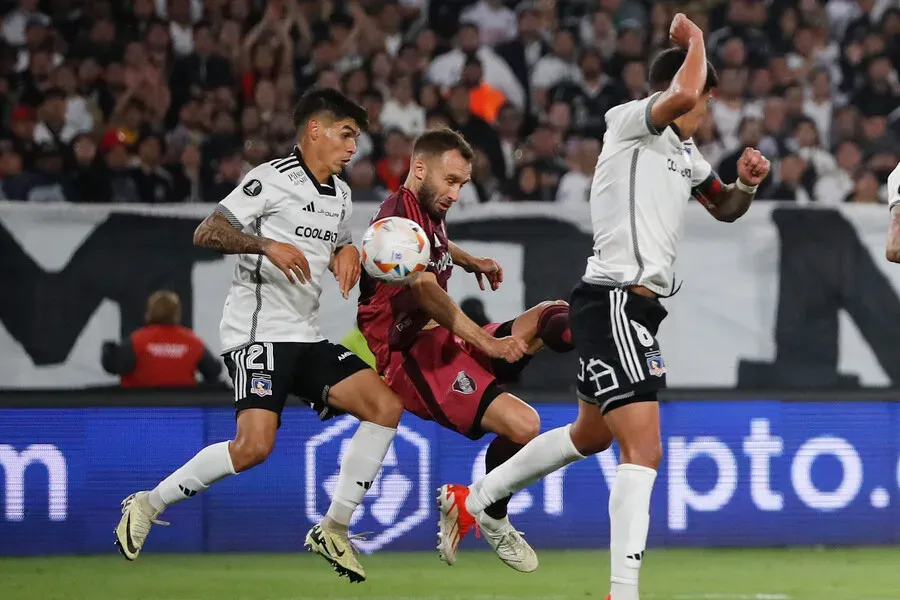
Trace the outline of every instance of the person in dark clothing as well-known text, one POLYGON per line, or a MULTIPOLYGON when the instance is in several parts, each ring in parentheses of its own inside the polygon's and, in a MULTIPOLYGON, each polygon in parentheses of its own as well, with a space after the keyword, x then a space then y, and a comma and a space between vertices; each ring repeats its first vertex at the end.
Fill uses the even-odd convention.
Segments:
POLYGON ((72 196, 70 200, 74 202, 92 203, 105 202, 109 201, 109 180, 107 172, 98 156, 98 148, 93 138, 88 134, 80 134, 73 139, 71 146, 71 153, 75 165, 72 176, 72 196))
POLYGON ((208 23, 202 22, 194 26, 194 53, 178 60, 175 64, 169 80, 169 86, 172 93, 172 99, 170 114, 177 116, 180 108, 192 95, 205 90, 215 89, 221 86, 231 86, 234 82, 234 76, 231 65, 228 60, 215 54, 215 39, 208 23))
POLYGON ((551 50, 541 37, 540 24, 540 18, 534 6, 529 3, 523 3, 517 7, 518 17, 518 28, 516 37, 511 41, 498 45, 495 49, 496 54, 505 60, 524 89, 526 102, 525 113, 530 113, 531 96, 530 75, 535 65, 539 59, 551 50))
POLYGON ((161 166, 161 161, 164 151, 164 141, 161 135, 152 132, 143 134, 137 145, 139 164, 130 171, 131 176, 136 186, 140 202, 147 203, 167 203, 176 201, 174 194, 174 186, 171 174, 161 166))
POLYGON ((214 173, 210 182, 202 187, 202 201, 212 203, 217 203, 231 193, 240 182, 242 178, 242 153, 240 147, 232 147, 217 158, 212 163, 214 173))
POLYGON ((121 386, 129 388, 171 387, 193 387, 197 385, 196 374, 199 371, 205 383, 216 383, 222 370, 222 364, 190 329, 181 326, 181 304, 177 294, 167 291, 157 291, 149 297, 145 319, 147 325, 131 334, 128 339, 119 344, 109 340, 102 345, 101 365, 108 373, 121 376, 121 386))
POLYGON ((472 114, 469 105, 469 91, 463 84, 456 84, 450 90, 447 104, 452 122, 452 128, 460 132, 473 147, 480 149, 487 155, 491 165, 491 169, 497 178, 503 178, 505 171, 505 162, 498 134, 495 129, 482 119, 472 114))

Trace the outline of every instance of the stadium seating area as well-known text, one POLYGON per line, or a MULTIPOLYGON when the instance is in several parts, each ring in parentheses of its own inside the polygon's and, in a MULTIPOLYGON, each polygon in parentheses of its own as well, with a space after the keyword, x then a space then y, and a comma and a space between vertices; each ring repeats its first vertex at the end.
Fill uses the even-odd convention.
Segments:
POLYGON ((269 0, 7 0, 0 30, 0 104, 7 126, 0 141, 0 190, 4 199, 38 202, 216 202, 255 164, 289 152, 296 138, 290 110, 297 96, 311 86, 336 86, 368 108, 372 127, 359 141, 359 152, 347 175, 357 201, 380 200, 404 181, 411 139, 428 126, 445 123, 463 132, 478 150, 472 181, 461 203, 532 200, 583 203, 604 130, 604 113, 612 105, 646 95, 646 63, 667 41, 668 26, 675 10, 685 10, 707 33, 708 53, 722 80, 710 116, 695 141, 728 182, 736 177, 735 161, 743 146, 758 146, 776 165, 760 196, 802 203, 881 202, 887 177, 900 158, 900 3, 896 0, 700 0, 682 3, 635 0, 539 0, 533 3, 496 0, 269 0))

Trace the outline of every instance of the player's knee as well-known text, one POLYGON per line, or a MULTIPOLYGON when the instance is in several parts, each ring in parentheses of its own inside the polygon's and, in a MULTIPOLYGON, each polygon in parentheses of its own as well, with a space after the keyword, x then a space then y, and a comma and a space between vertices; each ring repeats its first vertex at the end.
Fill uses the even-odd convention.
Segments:
POLYGON ((237 439, 231 443, 230 448, 232 462, 236 472, 241 472, 258 465, 265 461, 271 453, 274 447, 274 440, 254 439, 237 439))
POLYGON ((532 407, 528 406, 517 411, 513 418, 515 419, 509 435, 506 437, 516 444, 525 445, 540 434, 540 417, 532 407))
POLYGON ((647 441, 635 444, 620 444, 621 448, 621 462, 648 467, 653 469, 657 469, 662 459, 663 450, 661 441, 657 439, 653 441, 647 441))
POLYGON ((577 422, 570 428, 570 436, 573 444, 578 452, 583 456, 588 456, 600 453, 608 449, 612 444, 613 438, 612 434, 607 431, 603 432, 591 431, 581 426, 577 422))
POLYGON ((383 388, 373 393, 363 412, 365 412, 358 417, 362 420, 371 422, 384 427, 396 428, 402 416, 404 409, 403 403, 399 397, 386 386, 382 386, 383 388))

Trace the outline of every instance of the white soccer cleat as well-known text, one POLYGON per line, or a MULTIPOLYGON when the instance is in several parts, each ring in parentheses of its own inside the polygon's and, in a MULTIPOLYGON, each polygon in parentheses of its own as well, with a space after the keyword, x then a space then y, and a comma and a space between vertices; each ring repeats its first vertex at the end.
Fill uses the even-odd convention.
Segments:
POLYGON ((451 566, 456 562, 456 553, 459 543, 472 527, 476 526, 476 537, 478 533, 476 519, 466 510, 465 501, 469 494, 468 486, 450 484, 439 487, 437 500, 440 514, 438 525, 439 529, 437 547, 440 560, 451 566))
POLYGON ((346 576, 352 584, 365 581, 366 574, 358 559, 358 550, 352 542, 353 539, 361 538, 363 534, 351 536, 330 531, 324 528, 319 524, 315 524, 307 534, 305 541, 306 548, 311 552, 318 554, 330 563, 339 576, 346 576))
POLYGON ((500 559, 510 567, 520 572, 530 573, 536 570, 539 564, 537 556, 534 550, 525 540, 521 532, 517 531, 510 523, 508 517, 502 519, 500 528, 493 528, 485 524, 485 520, 479 514, 478 523, 482 536, 492 548, 500 559))
POLYGON ((169 523, 156 519, 162 511, 153 508, 148 499, 149 491, 140 491, 129 496, 121 502, 123 516, 114 532, 116 536, 115 543, 122 555, 131 562, 137 559, 153 524, 168 525, 169 523))

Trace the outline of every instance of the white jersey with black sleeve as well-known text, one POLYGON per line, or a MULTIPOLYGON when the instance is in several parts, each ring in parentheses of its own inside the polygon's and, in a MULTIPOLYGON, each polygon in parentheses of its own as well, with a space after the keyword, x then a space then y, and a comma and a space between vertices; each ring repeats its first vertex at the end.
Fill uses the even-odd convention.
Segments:
POLYGON ((682 141, 673 126, 658 132, 651 120, 651 109, 661 92, 644 99, 630 102, 612 108, 605 114, 607 129, 591 185, 590 202, 594 244, 593 254, 588 260, 583 280, 588 283, 612 287, 641 285, 658 294, 665 294, 671 287, 677 242, 682 234, 685 208, 692 194, 692 188, 699 186, 712 174, 712 167, 702 156, 692 140, 682 141))
POLYGON ((900 205, 900 164, 898 164, 889 176, 887 184, 887 193, 889 205, 891 209, 895 206, 900 205))
POLYGON ((220 329, 223 353, 256 342, 317 342, 323 340, 317 320, 323 278, 336 247, 352 244, 348 222, 351 212, 350 188, 337 177, 332 177, 329 185, 318 184, 296 148, 290 156, 257 166, 248 173, 238 187, 217 205, 216 211, 242 232, 294 245, 303 252, 309 264, 311 281, 291 283, 283 272, 262 255, 238 254, 230 291, 225 303, 220 329))

